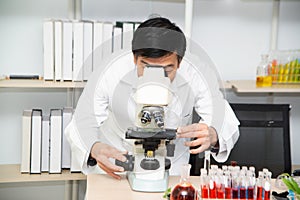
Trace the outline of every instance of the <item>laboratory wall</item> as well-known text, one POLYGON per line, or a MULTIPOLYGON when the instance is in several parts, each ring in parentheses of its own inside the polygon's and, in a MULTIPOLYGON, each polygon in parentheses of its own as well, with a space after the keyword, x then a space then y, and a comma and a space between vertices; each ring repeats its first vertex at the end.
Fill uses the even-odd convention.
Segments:
MULTIPOLYGON (((260 60, 260 55, 269 52, 270 46, 272 14, 273 4, 271 0, 260 1, 256 0, 194 0, 193 24, 191 40, 202 46, 215 63, 221 78, 225 80, 255 80, 256 67, 260 60)), ((0 75, 19 74, 43 74, 42 21, 46 18, 60 19, 69 17, 69 0, 0 0, 0 75)), ((17 89, 0 88, 0 164, 19 164, 21 159, 21 115, 23 110, 38 107, 48 112, 50 108, 66 106, 67 96, 65 89, 17 89)), ((125 20, 142 21, 154 14, 169 18, 177 24, 184 30, 185 5, 183 0, 82 0, 82 18, 109 21, 125 20)), ((300 49, 300 1, 290 0, 281 0, 278 29, 278 49, 300 49)), ((31 184, 26 185, 20 184, 0 184, 0 197, 8 197, 4 199, 42 199, 63 199, 64 193, 63 184, 58 182, 31 184), (25 194, 26 198, 20 198, 25 194)), ((274 95, 274 103, 292 103, 291 118, 291 133, 292 163, 300 166, 300 146, 295 142, 300 140, 300 94, 284 96, 280 95, 274 95)), ((267 103, 270 96, 262 95, 238 95, 228 90, 225 97, 231 102, 241 102, 250 103, 254 102, 267 103)), ((84 193, 79 198, 83 199, 84 193)))

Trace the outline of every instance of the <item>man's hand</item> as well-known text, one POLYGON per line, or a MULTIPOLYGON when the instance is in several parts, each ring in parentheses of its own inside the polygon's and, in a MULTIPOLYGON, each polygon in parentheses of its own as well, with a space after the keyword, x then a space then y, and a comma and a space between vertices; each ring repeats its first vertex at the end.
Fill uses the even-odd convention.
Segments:
POLYGON ((191 138, 195 139, 185 143, 186 146, 193 147, 200 146, 197 148, 189 150, 191 154, 196 154, 204 151, 217 143, 218 139, 217 133, 216 132, 214 128, 210 127, 203 123, 196 123, 186 126, 177 128, 177 138, 191 138))
POLYGON ((98 142, 92 146, 91 152, 91 156, 95 159, 96 159, 97 163, 101 169, 102 169, 109 175, 117 179, 121 179, 122 178, 118 175, 114 173, 117 172, 123 172, 124 170, 124 168, 113 164, 110 162, 109 158, 113 158, 120 161, 124 162, 128 159, 123 155, 128 153, 127 152, 123 152, 111 146, 104 143, 98 142))

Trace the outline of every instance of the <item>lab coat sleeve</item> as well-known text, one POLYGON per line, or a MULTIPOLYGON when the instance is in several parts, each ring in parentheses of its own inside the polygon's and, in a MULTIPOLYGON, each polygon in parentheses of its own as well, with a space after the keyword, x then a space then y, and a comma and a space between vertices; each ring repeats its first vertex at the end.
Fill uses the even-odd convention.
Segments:
POLYGON ((99 128, 103 122, 107 119, 108 113, 107 115, 108 100, 106 88, 105 81, 100 82, 102 83, 97 84, 93 83, 95 85, 87 84, 79 100, 74 114, 72 120, 65 130, 66 136, 70 144, 72 152, 72 159, 75 159, 81 167, 83 173, 86 174, 91 173, 97 171, 98 166, 97 165, 93 167, 87 165, 87 161, 92 147, 98 140, 99 128))
POLYGON ((214 158, 217 162, 225 162, 228 158, 232 149, 233 149, 235 144, 237 141, 239 137, 239 130, 238 125, 239 127, 239 122, 235 115, 235 114, 230 106, 226 100, 224 100, 225 112, 225 114, 222 127, 218 130, 217 131, 219 142, 219 151, 216 155, 215 153, 212 154, 214 158))
POLYGON ((208 125, 214 127, 217 132, 218 136, 219 144, 219 151, 217 154, 211 153, 217 162, 225 162, 238 139, 239 135, 239 131, 238 126, 239 126, 239 122, 230 106, 223 96, 219 89, 219 85, 217 80, 209 83, 204 81, 200 81, 201 78, 197 77, 197 86, 194 85, 194 91, 196 95, 195 102, 195 109, 198 114, 201 118, 200 122, 208 125))

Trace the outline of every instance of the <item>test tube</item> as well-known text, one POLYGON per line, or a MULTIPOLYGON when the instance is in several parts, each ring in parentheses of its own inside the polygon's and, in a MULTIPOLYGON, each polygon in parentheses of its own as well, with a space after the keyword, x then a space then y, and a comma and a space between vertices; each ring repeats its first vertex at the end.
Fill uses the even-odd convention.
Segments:
POLYGON ((267 172, 265 181, 264 182, 264 200, 270 200, 270 196, 271 184, 271 177, 272 173, 271 172, 267 172))
POLYGON ((203 168, 199 171, 201 172, 200 177, 200 184, 201 194, 201 198, 209 198, 209 178, 207 172, 208 171, 204 168, 203 168))
POLYGON ((263 172, 261 171, 259 171, 259 173, 257 181, 257 194, 256 196, 257 200, 262 200, 263 198, 263 172))

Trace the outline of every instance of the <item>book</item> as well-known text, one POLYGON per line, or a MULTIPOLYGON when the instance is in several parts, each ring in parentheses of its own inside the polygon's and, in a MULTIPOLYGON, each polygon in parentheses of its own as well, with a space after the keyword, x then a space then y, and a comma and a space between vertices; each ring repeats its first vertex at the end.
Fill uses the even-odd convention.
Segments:
POLYGON ((49 170, 49 150, 50 146, 49 139, 50 134, 49 125, 49 115, 43 115, 42 118, 42 156, 41 171, 44 172, 48 172, 49 170))
POLYGON ((65 81, 72 81, 72 62, 73 46, 73 33, 72 22, 70 21, 63 21, 62 24, 63 22, 62 28, 63 26, 63 43, 62 48, 63 46, 62 55, 62 79, 65 81))
POLYGON ((44 80, 54 80, 54 24, 52 20, 45 20, 43 23, 43 55, 44 75, 44 80))
POLYGON ((73 24, 73 81, 83 81, 83 22, 79 21, 74 21, 73 24))
POLYGON ((84 21, 83 28, 83 62, 84 60, 83 67, 83 80, 88 80, 89 77, 93 70, 93 30, 93 25, 91 21, 84 21))
POLYGON ((93 71, 94 71, 100 66, 102 57, 102 45, 101 47, 103 40, 103 22, 95 21, 93 21, 93 71))
POLYGON ((62 110, 60 109, 51 109, 50 112, 50 146, 49 165, 49 173, 61 173, 62 165, 62 116, 62 110))
POLYGON ((42 110, 40 109, 34 109, 32 110, 31 121, 31 137, 30 164, 30 173, 41 173, 41 166, 42 138, 42 110))
POLYGON ((21 173, 29 173, 30 171, 30 156, 31 138, 31 118, 32 110, 24 110, 22 116, 22 149, 21 164, 20 169, 21 173))
POLYGON ((62 152, 62 168, 70 168, 71 164, 71 149, 66 137, 64 133, 65 129, 67 126, 71 121, 73 113, 73 108, 71 107, 67 107, 63 108, 63 132, 62 139, 63 137, 62 152))
POLYGON ((62 22, 57 20, 55 21, 54 22, 54 74, 55 72, 54 77, 55 81, 60 81, 62 78, 62 22))

